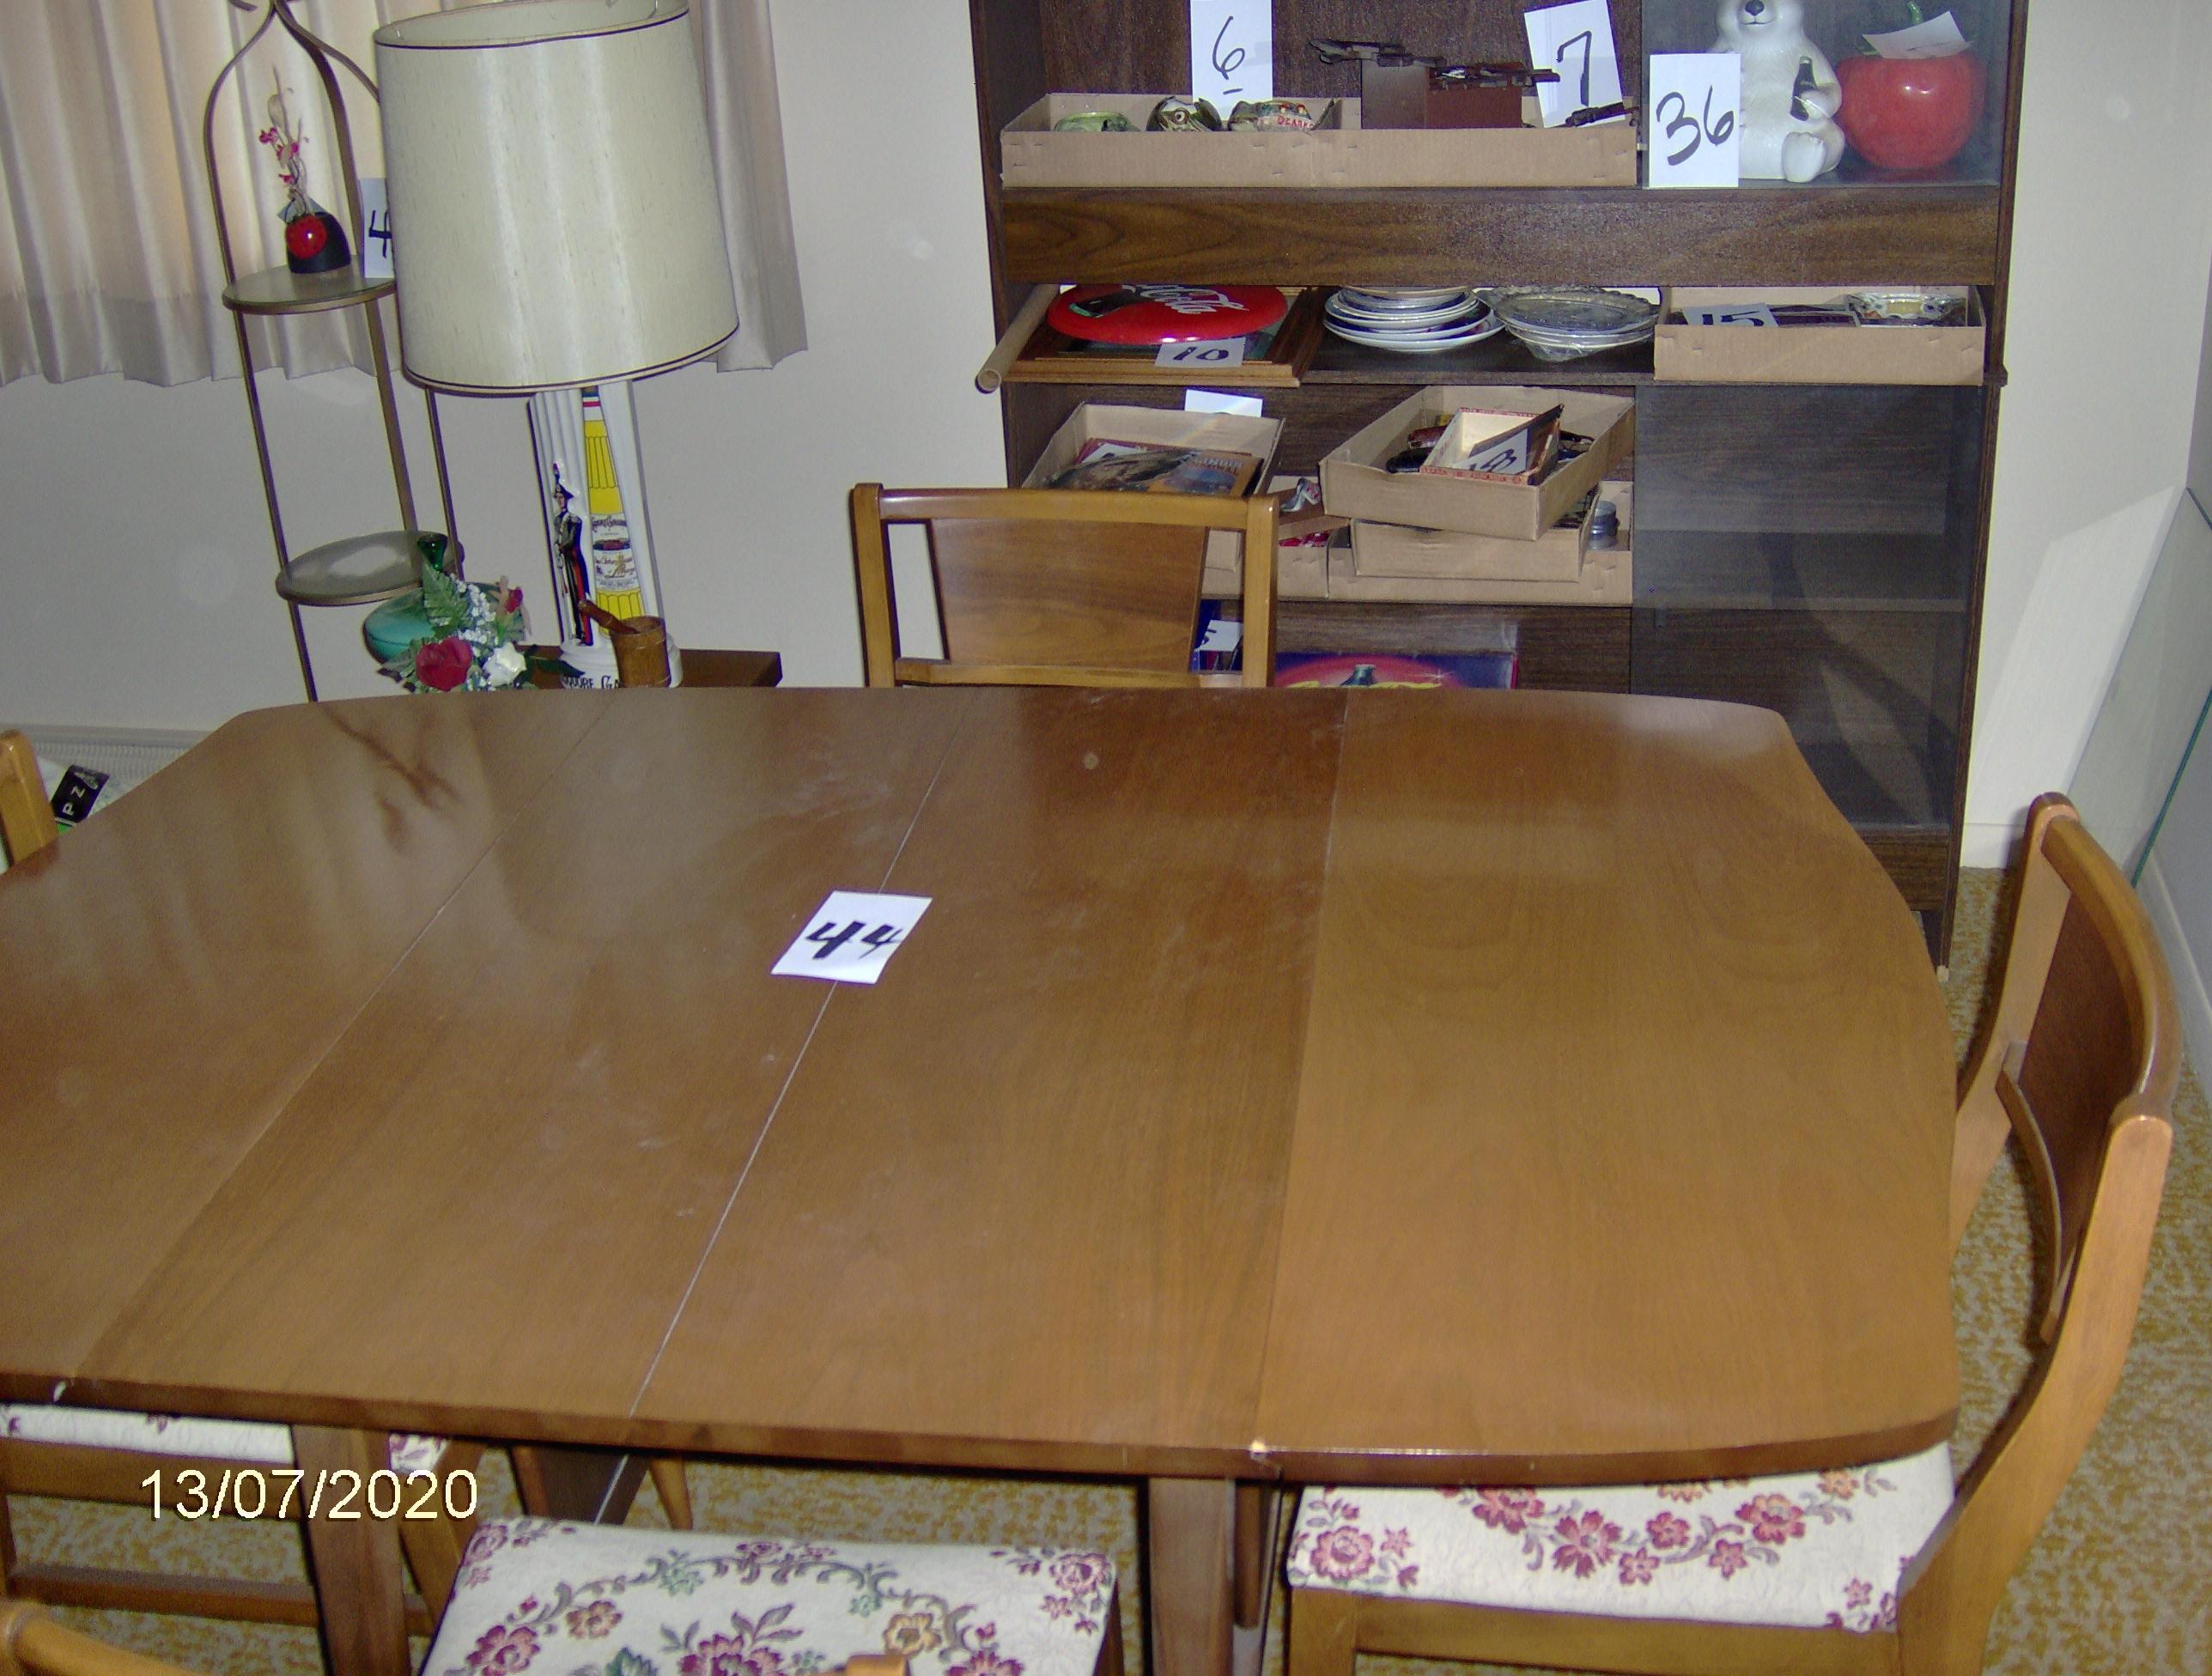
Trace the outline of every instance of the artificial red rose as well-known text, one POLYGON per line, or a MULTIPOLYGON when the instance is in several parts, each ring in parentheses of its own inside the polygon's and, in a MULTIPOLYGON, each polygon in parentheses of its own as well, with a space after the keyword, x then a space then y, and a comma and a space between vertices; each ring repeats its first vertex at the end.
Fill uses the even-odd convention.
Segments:
POLYGON ((510 614, 519 612, 523 607, 523 592, 518 587, 510 586, 505 591, 501 607, 501 611, 510 614))
POLYGON ((437 641, 423 643, 415 652, 415 672, 417 679, 428 688, 441 691, 451 691, 465 684, 473 661, 472 651, 463 636, 456 635, 437 641))

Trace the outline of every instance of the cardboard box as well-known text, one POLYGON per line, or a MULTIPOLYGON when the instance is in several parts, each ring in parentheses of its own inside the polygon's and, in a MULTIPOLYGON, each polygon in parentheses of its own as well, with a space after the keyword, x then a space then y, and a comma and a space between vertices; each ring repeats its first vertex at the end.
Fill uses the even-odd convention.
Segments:
MULTIPOLYGON (((1620 531, 1614 548, 1583 550, 1577 571, 1565 579, 1454 575, 1391 575, 1361 568, 1374 562, 1374 537, 1393 541, 1407 535, 1436 534, 1358 522, 1352 525, 1351 543, 1333 547, 1328 556, 1328 598, 1333 600, 1512 604, 1628 605, 1633 603, 1632 557, 1633 483, 1609 480, 1600 486, 1601 497, 1613 501, 1620 514, 1620 531)), ((1576 531, 1577 541, 1586 539, 1585 531, 1576 531)))
POLYGON ((1322 458, 1325 506, 1328 512, 1357 519, 1536 542, 1633 446, 1633 400, 1584 391, 1488 386, 1429 387, 1398 405, 1322 458), (1405 447, 1408 434, 1425 426, 1449 421, 1461 408, 1541 410, 1561 404, 1564 429, 1595 439, 1590 449, 1536 485, 1498 483, 1418 473, 1390 474, 1382 465, 1405 447))
MULTIPOLYGON (((1348 527, 1348 522, 1322 512, 1310 510, 1279 519, 1277 562, 1277 597, 1280 598, 1316 600, 1327 598, 1328 550, 1337 531, 1348 527)), ((1241 597, 1242 574, 1241 556, 1231 552, 1217 565, 1213 550, 1210 548, 1201 591, 1204 598, 1224 599, 1241 597)), ((1283 490, 1297 480, 1291 477, 1275 477, 1267 485, 1270 492, 1283 490)))
POLYGON ((1572 582, 1581 574, 1595 498, 1575 525, 1558 524, 1532 542, 1359 520, 1352 524, 1352 570, 1357 575, 1527 581, 1572 582))
POLYGON ((1002 182, 1006 187, 1218 187, 1247 188, 1635 186, 1638 183, 1637 127, 1626 119, 1574 128, 1362 130, 1357 98, 1333 101, 1314 131, 1241 133, 1149 133, 1142 131, 1161 94, 1054 93, 1028 106, 1000 134, 1002 182), (1066 115, 1101 109, 1118 112, 1139 131, 1121 134, 1054 133, 1051 124, 1066 115))
POLYGON ((1672 315, 1690 307, 1726 304, 1820 304, 1838 301, 1850 288, 1678 288, 1662 293, 1662 313, 1654 337, 1654 377, 1660 381, 1788 384, 1974 385, 1983 380, 1986 327, 1977 293, 1969 286, 1926 286, 1909 288, 1966 299, 1968 324, 1951 326, 1698 326, 1668 323, 1672 315))
MULTIPOLYGON (((1255 455, 1261 463, 1253 480, 1256 485, 1268 482, 1282 421, 1266 416, 1192 412, 1167 408, 1085 404, 1079 405, 1050 439, 1021 486, 1039 488, 1075 459, 1084 445, 1096 436, 1131 442, 1230 451, 1255 455)), ((1206 564, 1209 575, 1226 568, 1241 577, 1242 534, 1217 530, 1207 535, 1206 564)))

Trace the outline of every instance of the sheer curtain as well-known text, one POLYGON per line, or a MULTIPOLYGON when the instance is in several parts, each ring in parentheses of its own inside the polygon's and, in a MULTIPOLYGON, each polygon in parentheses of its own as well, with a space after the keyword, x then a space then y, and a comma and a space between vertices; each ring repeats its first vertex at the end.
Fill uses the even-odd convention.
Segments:
MULTIPOLYGON (((202 153, 201 119, 208 91, 223 63, 259 24, 266 6, 226 0, 0 0, 0 382, 32 375, 58 381, 110 372, 162 386, 237 373, 235 337, 220 298, 223 277, 202 153)), ((723 369, 766 367, 805 346, 767 0, 692 0, 741 325, 716 361, 723 369)), ((279 28, 265 35, 228 87, 216 130, 234 256, 241 272, 281 264, 281 191, 268 151, 255 140, 276 84, 305 135, 309 192, 343 217, 333 139, 318 78, 279 28)), ((256 364, 295 375, 367 361, 357 319, 348 313, 254 322, 256 364)), ((438 8, 439 0, 295 0, 294 12, 307 27, 374 72, 370 35, 385 21, 438 8)), ((342 69, 358 167, 370 176, 382 172, 374 104, 342 69)))

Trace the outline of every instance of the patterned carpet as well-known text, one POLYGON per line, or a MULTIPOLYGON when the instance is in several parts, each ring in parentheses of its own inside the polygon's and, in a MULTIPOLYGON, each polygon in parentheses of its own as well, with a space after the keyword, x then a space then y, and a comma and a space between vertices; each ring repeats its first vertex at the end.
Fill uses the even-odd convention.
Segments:
MULTIPOLYGON (((2101 1429, 2008 1592, 1991 1632, 1987 1669, 1996 1676, 2108 1676, 2212 1672, 2212 1122, 2193 1072, 2183 1083, 2174 1155, 2149 1275, 2126 1375, 2101 1429)), ((853 1539, 1042 1542, 1103 1547, 1124 1573, 1125 1641, 1132 1676, 1142 1671, 1134 1493, 1123 1485, 700 1464, 691 1473, 702 1528, 853 1539)), ((1994 1174, 1958 1266, 1954 1294, 1966 1388, 1956 1454, 1962 1467, 2003 1411, 2027 1365, 2024 1333, 2030 1292, 2027 1202, 2017 1175, 2002 1167, 1994 1174)), ((150 1525, 142 1511, 15 1501, 16 1540, 25 1557, 114 1564, 212 1568, 273 1579, 303 1574, 297 1539, 284 1527, 150 1525)), ((249 1676, 313 1676, 320 1664, 312 1631, 100 1613, 68 1613, 94 1634, 204 1670, 249 1676)), ((1996 873, 1966 873, 1948 996, 1962 1056, 1982 1006, 1987 949, 2001 881, 1996 873)), ((1452 1676, 1486 1667, 1371 1658, 1360 1676, 1452 1676)), ((502 1465, 487 1460, 486 1506, 513 1508, 513 1490, 502 1465)), ((1279 1594, 1268 1641, 1267 1676, 1282 1676, 1279 1594)), ((649 1491, 631 1516, 634 1523, 665 1523, 649 1491)))

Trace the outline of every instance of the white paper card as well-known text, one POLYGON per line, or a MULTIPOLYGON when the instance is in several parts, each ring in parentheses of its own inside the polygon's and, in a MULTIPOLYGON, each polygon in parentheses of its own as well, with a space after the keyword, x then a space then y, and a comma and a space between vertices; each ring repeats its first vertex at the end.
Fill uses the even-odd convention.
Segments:
POLYGON ((1879 56, 1893 58, 1927 58, 1953 56, 1966 50, 1968 45, 1952 14, 1947 10, 1935 18, 1900 30, 1879 34, 1869 33, 1863 37, 1879 56))
POLYGON ((1190 0, 1191 86, 1194 95, 1212 100, 1225 121, 1237 101, 1273 98, 1273 14, 1271 0, 1190 0))
POLYGON ((1241 365, 1244 360, 1245 339, 1242 337, 1204 342, 1171 343, 1162 346, 1155 360, 1159 367, 1200 371, 1241 365))
POLYGON ((1735 304, 1692 307, 1686 311, 1687 324, 1698 326, 1750 326, 1778 327, 1778 323, 1769 306, 1761 304, 1735 304))
POLYGON ((1649 60, 1646 91, 1650 115, 1647 149, 1648 185, 1653 187, 1734 187, 1739 185, 1739 135, 1741 63, 1738 54, 1717 53, 1653 54, 1649 60))
POLYGON ((836 981, 874 984, 894 952, 928 908, 933 899, 922 896, 833 891, 808 921, 805 928, 770 969, 775 975, 799 976, 836 981))
POLYGON ((1245 396, 1200 390, 1189 390, 1185 392, 1183 406, 1185 411, 1220 413, 1257 417, 1263 414, 1262 398, 1256 396, 1245 396))
POLYGON ((1569 3, 1528 12, 1523 17, 1533 68, 1556 70, 1560 80, 1539 83, 1536 89, 1542 126, 1559 126, 1577 111, 1619 103, 1623 97, 1607 0, 1571 0, 1569 3))
POLYGON ((357 254, 361 273, 364 279, 377 280, 392 278, 392 233, 385 177, 363 177, 358 181, 363 220, 363 250, 357 254))
POLYGON ((1217 617, 1207 623, 1195 649, 1201 653, 1232 653, 1241 646, 1242 622, 1238 620, 1217 617))

